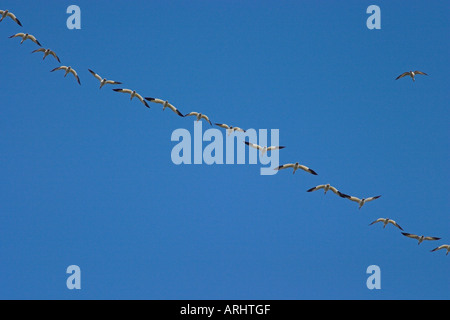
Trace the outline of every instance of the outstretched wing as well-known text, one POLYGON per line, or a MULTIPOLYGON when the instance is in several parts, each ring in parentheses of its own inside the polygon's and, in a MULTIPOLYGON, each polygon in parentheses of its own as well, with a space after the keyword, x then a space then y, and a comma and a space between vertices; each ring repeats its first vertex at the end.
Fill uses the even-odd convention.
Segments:
POLYGON ((94 72, 93 70, 89 69, 88 69, 91 74, 97 79, 100 81, 102 81, 102 77, 94 72))
POLYGON ((299 168, 314 175, 318 175, 315 171, 303 165, 299 165, 299 168))
POLYGON ((410 72, 405 72, 403 73, 396 78, 395 80, 397 80, 406 76, 410 74, 410 72))

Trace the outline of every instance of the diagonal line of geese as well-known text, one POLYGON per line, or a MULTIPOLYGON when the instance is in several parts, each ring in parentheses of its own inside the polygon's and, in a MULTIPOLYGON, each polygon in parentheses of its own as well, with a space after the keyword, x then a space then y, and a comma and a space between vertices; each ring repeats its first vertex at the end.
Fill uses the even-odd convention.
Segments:
MULTIPOLYGON (((147 101, 162 105, 163 111, 168 108, 180 117, 195 117, 197 122, 203 119, 212 126, 212 122, 208 116, 199 112, 192 112, 184 114, 173 105, 166 100, 149 97, 145 98, 134 90, 118 88, 112 91, 130 94, 130 102, 135 97, 150 110, 150 107, 147 101)), ((330 190, 339 197, 344 198, 357 203, 360 210, 366 203, 380 198, 381 195, 365 198, 360 198, 343 193, 329 184, 321 184, 307 190, 307 192, 312 192, 320 190, 324 190, 324 195, 330 190)), ((19 32, 8 38, 21 38, 21 45, 28 39, 41 47, 31 52, 34 53, 43 53, 43 61, 47 56, 51 55, 60 63, 60 59, 53 50, 43 48, 40 42, 32 34, 19 32)), ((277 171, 288 169, 292 169, 294 175, 298 168, 313 175, 318 175, 314 170, 297 162, 284 164, 273 169, 277 171)), ((280 150, 285 148, 285 146, 261 146, 250 142, 244 141, 245 144, 260 151, 262 157, 269 151, 280 150)), ((106 85, 119 85, 123 83, 104 78, 89 68, 88 70, 100 83, 99 89, 106 85)), ((401 232, 406 237, 417 240, 419 245, 424 241, 434 241, 439 240, 442 238, 426 236, 419 236, 411 233, 401 232)), ((60 66, 51 70, 51 72, 61 70, 65 71, 64 77, 66 77, 69 73, 73 75, 80 86, 81 82, 77 72, 70 66, 60 66)), ((379 223, 383 223, 383 228, 390 224, 403 231, 403 228, 395 221, 389 218, 379 218, 368 225, 370 226, 379 223)), ((0 10, 0 22, 7 18, 9 18, 17 24, 22 27, 22 24, 16 16, 8 10, 0 10)), ((226 129, 229 135, 234 132, 247 132, 244 129, 223 123, 215 123, 216 126, 226 129)), ((399 75, 395 80, 409 76, 414 83, 416 75, 428 75, 427 73, 417 70, 415 71, 408 71, 399 75)), ((446 250, 446 256, 450 251, 450 245, 445 244, 434 248, 431 252, 442 250, 446 250)))

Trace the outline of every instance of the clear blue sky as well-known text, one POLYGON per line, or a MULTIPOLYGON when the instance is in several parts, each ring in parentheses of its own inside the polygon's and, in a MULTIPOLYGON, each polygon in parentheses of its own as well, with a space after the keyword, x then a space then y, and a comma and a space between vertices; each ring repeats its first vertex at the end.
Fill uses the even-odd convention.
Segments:
POLYGON ((131 1, 44 1, 2 1, 0 9, 9 9, 22 21, 23 29, 9 19, 0 23, 1 68, 0 139, 0 298, 31 299, 450 299, 450 257, 444 251, 430 252, 436 246, 450 243, 449 94, 449 1, 131 1), (98 90, 99 82, 88 73, 89 68, 147 96, 168 99, 183 112, 201 111, 215 121, 245 128, 280 129, 281 163, 298 161, 313 168, 319 176, 283 171, 274 176, 260 176, 260 165, 176 165, 171 162, 172 132, 181 127, 193 132, 194 118, 181 118, 153 103, 150 110, 124 94, 113 92, 111 86, 98 90), (42 54, 30 54, 37 46, 33 42, 7 38, 17 32, 29 32, 58 54, 62 63, 78 70, 82 85, 62 72, 48 72, 59 65, 51 56, 42 61, 42 54), (328 192, 306 193, 310 187, 329 182, 343 192, 360 197, 383 195, 359 210, 357 204, 328 192), (407 232, 443 238, 439 241, 421 243, 403 236, 397 228, 367 225, 379 217, 395 219, 407 232), (66 268, 73 264, 81 266, 81 291, 66 289, 66 268), (66 8, 73 3, 81 6, 82 30, 68 30, 66 8), (381 30, 368 30, 366 8, 373 3, 381 7, 381 30), (366 268, 377 264, 381 270, 381 290, 368 290, 366 268), (428 75, 394 81, 401 72, 420 69, 428 75))

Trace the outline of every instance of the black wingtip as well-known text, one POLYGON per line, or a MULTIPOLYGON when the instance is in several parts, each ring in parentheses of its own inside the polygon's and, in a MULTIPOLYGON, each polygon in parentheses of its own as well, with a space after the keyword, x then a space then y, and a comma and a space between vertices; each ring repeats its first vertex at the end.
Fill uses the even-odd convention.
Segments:
POLYGON ((147 98, 143 98, 148 101, 153 101, 157 99, 150 97, 145 97, 147 98))
POLYGON ((310 173, 314 175, 318 175, 314 170, 310 169, 309 168, 310 173))
POLYGON ((247 145, 250 145, 250 142, 246 141, 243 142, 247 145))
POLYGON ((316 188, 314 187, 312 188, 307 190, 307 192, 311 192, 316 188))

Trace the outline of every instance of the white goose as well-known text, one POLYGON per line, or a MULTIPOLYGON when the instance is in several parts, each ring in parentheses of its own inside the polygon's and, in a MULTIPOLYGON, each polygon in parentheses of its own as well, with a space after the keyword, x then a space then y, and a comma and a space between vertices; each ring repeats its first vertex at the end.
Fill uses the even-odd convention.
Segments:
POLYGON ((117 92, 126 93, 130 94, 130 101, 135 97, 137 97, 147 108, 151 108, 141 95, 136 92, 136 91, 128 89, 113 89, 113 91, 117 92))
POLYGON ((101 89, 105 84, 109 84, 118 85, 123 83, 115 81, 109 80, 108 80, 105 78, 103 78, 90 69, 87 70, 94 76, 94 77, 100 81, 100 85, 99 89, 101 89))
POLYGON ((255 144, 245 141, 244 142, 244 143, 251 147, 252 147, 261 151, 261 156, 262 158, 267 151, 278 150, 285 148, 285 146, 268 146, 270 147, 264 146, 265 147, 255 144))
POLYGON ((293 168, 293 175, 299 169, 301 169, 314 175, 317 175, 317 173, 313 170, 303 165, 300 165, 297 161, 294 165, 294 163, 285 164, 273 169, 278 171, 280 170, 288 168, 293 168))
POLYGON ((383 222, 383 228, 384 228, 390 223, 398 228, 403 231, 403 229, 393 220, 386 218, 387 219, 381 218, 378 219, 369 224, 369 226, 379 222, 383 222))
POLYGON ((0 22, 7 17, 9 17, 17 23, 18 25, 22 27, 22 25, 21 23, 13 13, 9 12, 9 10, 0 10, 0 16, 1 14, 0 22))
POLYGON ((215 123, 215 125, 216 125, 227 130, 228 134, 228 136, 232 134, 231 133, 238 131, 239 132, 245 132, 247 131, 241 128, 227 125, 228 124, 215 123))
POLYGON ((26 33, 18 33, 9 37, 10 38, 21 37, 22 39, 20 43, 21 44, 25 41, 29 39, 35 43, 40 46, 42 46, 39 42, 33 35, 26 33))
POLYGON ((313 192, 322 189, 324 189, 324 194, 325 194, 330 190, 341 197, 344 197, 344 195, 334 187, 329 184, 322 184, 324 185, 319 185, 308 190, 306 191, 309 192, 313 192))
POLYGON ((401 233, 404 235, 404 236, 418 240, 418 245, 424 241, 425 240, 433 241, 442 239, 437 237, 432 237, 420 236, 404 232, 401 233))
POLYGON ((419 74, 424 75, 429 75, 425 73, 420 71, 407 71, 409 72, 405 72, 398 76, 396 79, 397 80, 401 78, 409 75, 412 79, 414 82, 415 80, 415 75, 419 74))
POLYGON ((201 113, 195 112, 191 112, 188 114, 184 115, 184 117, 193 116, 195 116, 197 118, 197 122, 203 118, 204 119, 212 126, 212 124, 209 118, 205 115, 201 113))
POLYGON ((373 197, 360 199, 356 197, 351 196, 344 194, 341 193, 343 197, 355 202, 357 202, 359 205, 359 209, 366 203, 372 201, 381 197, 381 195, 373 197))
POLYGON ((72 73, 77 80, 80 85, 81 85, 80 79, 77 73, 72 67, 68 66, 62 66, 55 68, 50 72, 53 72, 59 70, 65 70, 65 74, 64 77, 65 77, 70 73, 72 73))
POLYGON ((448 255, 450 251, 450 245, 442 245, 430 251, 433 252, 434 252, 438 250, 445 249, 447 250, 446 255, 448 255))
POLYGON ((49 49, 40 48, 33 51, 32 52, 32 53, 39 52, 44 52, 43 60, 49 55, 51 55, 55 57, 60 64, 61 62, 59 58, 54 51, 53 51, 49 49))
POLYGON ((181 117, 184 117, 184 115, 175 107, 166 100, 159 99, 148 97, 146 97, 145 100, 163 105, 163 111, 167 108, 171 109, 172 111, 181 117))

